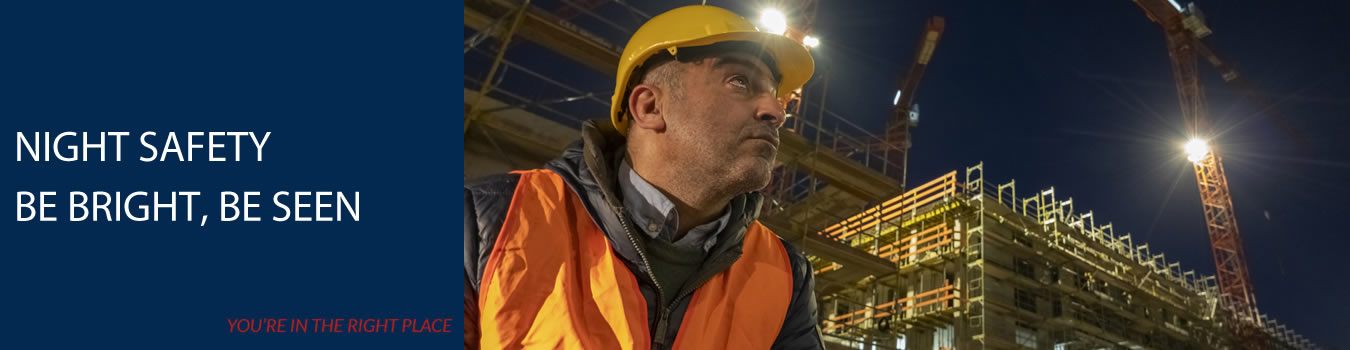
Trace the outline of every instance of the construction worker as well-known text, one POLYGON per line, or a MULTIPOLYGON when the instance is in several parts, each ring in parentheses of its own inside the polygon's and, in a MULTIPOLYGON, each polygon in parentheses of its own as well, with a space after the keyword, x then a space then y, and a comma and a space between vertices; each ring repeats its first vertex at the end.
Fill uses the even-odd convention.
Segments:
POLYGON ((778 131, 786 119, 781 101, 810 78, 814 64, 806 47, 781 35, 759 32, 749 21, 727 10, 709 6, 687 6, 653 17, 630 38, 619 61, 610 120, 584 122, 581 139, 544 168, 488 177, 465 186, 466 348, 668 349, 824 349, 817 326, 812 270, 804 255, 756 221, 763 197, 757 192, 769 183, 779 142, 778 131))

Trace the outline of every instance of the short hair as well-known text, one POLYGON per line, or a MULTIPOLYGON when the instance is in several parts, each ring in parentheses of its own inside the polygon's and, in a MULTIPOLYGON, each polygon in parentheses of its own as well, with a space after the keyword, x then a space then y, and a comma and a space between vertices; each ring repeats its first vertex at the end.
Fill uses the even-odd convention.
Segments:
MULTIPOLYGON (((679 89, 681 73, 680 65, 674 64, 675 60, 661 60, 657 62, 651 62, 649 59, 648 63, 649 67, 642 72, 639 82, 643 84, 650 84, 658 86, 668 91, 677 100, 683 97, 682 89, 679 89)), ((632 89, 628 89, 630 94, 632 89)))

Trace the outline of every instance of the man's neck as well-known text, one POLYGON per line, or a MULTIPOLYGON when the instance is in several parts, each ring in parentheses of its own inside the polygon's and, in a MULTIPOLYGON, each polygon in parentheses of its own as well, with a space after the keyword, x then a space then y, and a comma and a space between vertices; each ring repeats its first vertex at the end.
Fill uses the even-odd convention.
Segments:
POLYGON ((646 181, 665 195, 674 205, 679 218, 676 239, 683 237, 689 230, 695 227, 715 220, 722 212, 733 197, 725 195, 726 191, 720 191, 707 187, 707 183, 700 183, 680 174, 669 172, 654 171, 652 167, 645 167, 640 163, 633 160, 632 165, 634 171, 646 181))

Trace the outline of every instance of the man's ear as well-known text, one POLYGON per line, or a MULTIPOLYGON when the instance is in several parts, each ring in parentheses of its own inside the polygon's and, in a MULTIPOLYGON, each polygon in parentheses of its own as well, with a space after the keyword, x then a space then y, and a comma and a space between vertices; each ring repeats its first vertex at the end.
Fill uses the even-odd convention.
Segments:
POLYGON ((664 131, 666 125, 665 116, 658 102, 664 98, 663 93, 659 88, 650 84, 639 84, 633 88, 628 100, 630 114, 633 120, 629 130, 639 128, 659 132, 664 131))

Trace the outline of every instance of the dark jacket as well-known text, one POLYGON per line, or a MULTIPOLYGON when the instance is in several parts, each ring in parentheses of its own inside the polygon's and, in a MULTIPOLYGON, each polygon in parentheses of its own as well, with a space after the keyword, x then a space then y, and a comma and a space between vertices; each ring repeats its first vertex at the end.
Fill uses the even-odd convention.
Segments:
MULTIPOLYGON (((561 157, 548 163, 545 167, 559 174, 573 191, 579 195, 590 216, 606 235, 616 253, 630 270, 634 272, 647 306, 654 349, 666 349, 672 345, 694 289, 728 267, 740 257, 747 227, 757 219, 762 198, 758 192, 737 196, 730 204, 731 216, 726 228, 721 232, 706 261, 683 290, 664 290, 660 293, 677 293, 673 307, 666 309, 661 303, 648 265, 643 262, 644 251, 629 232, 642 232, 632 227, 619 196, 616 174, 624 147, 624 139, 609 123, 590 121, 583 124, 582 140, 570 146, 561 157)), ((502 225, 519 177, 513 174, 486 177, 465 185, 465 285, 466 347, 477 348, 477 297, 483 271, 502 225)), ((791 258, 794 283, 791 300, 784 323, 772 349, 824 349, 817 326, 814 286, 811 266, 798 249, 782 241, 791 258)))

